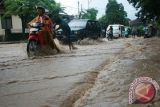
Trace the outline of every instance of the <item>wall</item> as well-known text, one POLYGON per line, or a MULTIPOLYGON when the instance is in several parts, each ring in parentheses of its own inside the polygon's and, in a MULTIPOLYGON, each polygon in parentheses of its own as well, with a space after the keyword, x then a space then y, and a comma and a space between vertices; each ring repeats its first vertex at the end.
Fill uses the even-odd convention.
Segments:
POLYGON ((21 32, 22 34, 22 23, 20 18, 18 17, 20 16, 13 16, 11 17, 12 21, 12 27, 11 32, 12 34, 8 36, 7 37, 6 39, 5 35, 5 31, 6 30, 2 29, 1 20, 1 15, 0 18, 0 41, 5 41, 3 40, 7 41, 5 40, 9 41, 13 41, 17 40, 17 41, 22 39, 23 38, 25 37, 22 37, 21 32))
POLYGON ((3 41, 3 36, 4 38, 5 32, 3 28, 2 30, 1 19, 1 14, 0 16, 0 41, 3 41))
POLYGON ((22 23, 20 18, 18 17, 20 16, 12 16, 12 30, 11 28, 12 33, 22 33, 22 23))
POLYGON ((2 30, 1 19, 1 15, 0 17, 0 36, 4 35, 5 33, 3 28, 2 30))

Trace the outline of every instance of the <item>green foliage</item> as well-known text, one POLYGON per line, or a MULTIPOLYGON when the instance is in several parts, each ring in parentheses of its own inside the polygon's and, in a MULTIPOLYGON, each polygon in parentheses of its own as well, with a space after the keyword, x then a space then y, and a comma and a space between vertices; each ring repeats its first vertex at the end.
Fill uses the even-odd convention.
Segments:
POLYGON ((104 28, 108 25, 106 21, 106 16, 105 15, 100 18, 99 19, 100 25, 101 23, 102 28, 104 28))
POLYGON ((8 15, 19 15, 19 16, 23 15, 27 15, 27 14, 32 12, 33 15, 33 10, 35 10, 33 7, 34 0, 31 5, 30 1, 31 2, 31 0, 29 1, 30 0, 6 0, 4 1, 5 9, 5 16, 8 15))
MULTIPOLYGON (((59 16, 59 12, 64 12, 64 8, 62 8, 60 4, 55 2, 55 0, 41 0, 41 1, 38 5, 42 6, 46 9, 49 10, 49 13, 51 17, 58 17, 59 16)), ((40 0, 38 0, 38 1, 39 1, 40 0)))
POLYGON ((144 27, 145 26, 142 25, 138 26, 137 30, 138 30, 140 34, 144 34, 144 27))
POLYGON ((96 20, 97 14, 98 12, 99 11, 94 8, 90 8, 92 9, 85 10, 87 11, 83 13, 81 17, 83 19, 87 19, 96 20))
POLYGON ((127 14, 124 10, 124 8, 122 4, 120 3, 119 5, 116 0, 109 0, 109 2, 106 7, 106 23, 109 24, 122 24, 126 25, 127 19, 127 14))
POLYGON ((157 26, 160 30, 160 17, 157 21, 157 26))
POLYGON ((36 6, 41 6, 47 9, 51 14, 55 14, 57 15, 61 10, 62 12, 62 8, 60 8, 60 4, 58 4, 53 0, 5 0, 4 5, 5 3, 5 15, 17 15, 21 17, 22 16, 28 17, 26 16, 32 17, 36 15, 36 6))
POLYGON ((138 17, 144 19, 152 19, 156 18, 159 19, 160 17, 160 10, 159 12, 160 8, 160 0, 128 0, 130 4, 131 2, 135 8, 136 7, 139 11, 137 14, 138 17))
POLYGON ((116 0, 109 0, 109 2, 106 6, 106 11, 104 16, 102 16, 99 20, 103 26, 106 26, 110 24, 119 24, 128 25, 129 18, 128 20, 127 15, 127 14, 125 10, 124 11, 124 6, 120 3, 119 5, 116 0))
POLYGON ((134 4, 132 5, 138 9, 136 10, 139 10, 137 14, 135 14, 139 17, 138 18, 142 19, 144 23, 157 23, 155 24, 156 26, 156 27, 160 29, 160 0, 127 0, 130 2, 128 3, 134 4))
POLYGON ((53 16, 58 16, 58 13, 64 9, 60 8, 60 4, 58 4, 54 1, 56 0, 5 0, 4 3, 5 8, 5 12, 4 16, 17 15, 21 18, 22 22, 22 30, 24 31, 22 31, 24 35, 26 24, 27 23, 36 16, 36 6, 41 6, 47 9, 48 11, 49 9, 50 14, 53 16))

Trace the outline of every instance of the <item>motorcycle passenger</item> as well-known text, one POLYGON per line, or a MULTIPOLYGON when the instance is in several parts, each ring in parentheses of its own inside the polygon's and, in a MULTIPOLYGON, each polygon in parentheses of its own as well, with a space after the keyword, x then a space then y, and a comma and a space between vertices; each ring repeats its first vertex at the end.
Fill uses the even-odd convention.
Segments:
POLYGON ((41 28, 42 31, 39 32, 39 36, 38 34, 40 40, 39 41, 41 42, 42 46, 46 45, 47 43, 52 49, 56 49, 59 53, 60 52, 59 48, 58 48, 53 40, 53 36, 52 38, 53 34, 53 30, 52 32, 53 25, 52 20, 48 17, 50 16, 45 15, 45 9, 42 7, 37 7, 37 10, 38 16, 34 18, 30 23, 29 21, 29 25, 31 25, 31 23, 39 22, 43 24, 43 26, 41 28))

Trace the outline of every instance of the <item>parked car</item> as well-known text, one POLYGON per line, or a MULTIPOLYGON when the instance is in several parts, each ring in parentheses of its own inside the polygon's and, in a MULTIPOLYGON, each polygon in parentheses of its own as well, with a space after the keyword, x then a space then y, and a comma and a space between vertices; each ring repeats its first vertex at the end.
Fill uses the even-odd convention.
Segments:
POLYGON ((113 30, 113 37, 117 38, 120 37, 124 37, 125 35, 125 29, 124 25, 117 24, 113 24, 113 25, 109 25, 106 30, 106 37, 108 37, 107 33, 108 35, 108 31, 110 27, 111 26, 112 26, 113 30))
MULTIPOLYGON (((100 37, 101 33, 101 27, 98 21, 91 20, 87 19, 73 19, 75 20, 71 20, 68 24, 70 26, 71 32, 70 38, 72 42, 82 39, 86 38, 88 38, 86 37, 95 39, 99 37, 100 37)), ((63 32, 62 30, 58 30, 56 33, 58 39, 61 40, 67 39, 63 36, 63 32)))

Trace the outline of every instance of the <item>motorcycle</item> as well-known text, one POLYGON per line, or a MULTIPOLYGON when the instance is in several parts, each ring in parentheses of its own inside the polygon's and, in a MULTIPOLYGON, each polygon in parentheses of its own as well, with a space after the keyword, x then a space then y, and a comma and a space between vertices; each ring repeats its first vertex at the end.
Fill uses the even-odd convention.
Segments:
POLYGON ((41 30, 41 27, 46 26, 44 24, 39 22, 34 22, 36 23, 31 23, 30 26, 31 27, 29 31, 29 34, 27 48, 27 52, 28 56, 32 56, 37 55, 41 52, 41 49, 43 46, 47 46, 48 45, 45 41, 45 39, 43 35, 44 33, 45 32, 41 30))
POLYGON ((113 40, 113 35, 109 32, 111 31, 107 31, 106 33, 106 37, 109 41, 112 40, 113 40))

